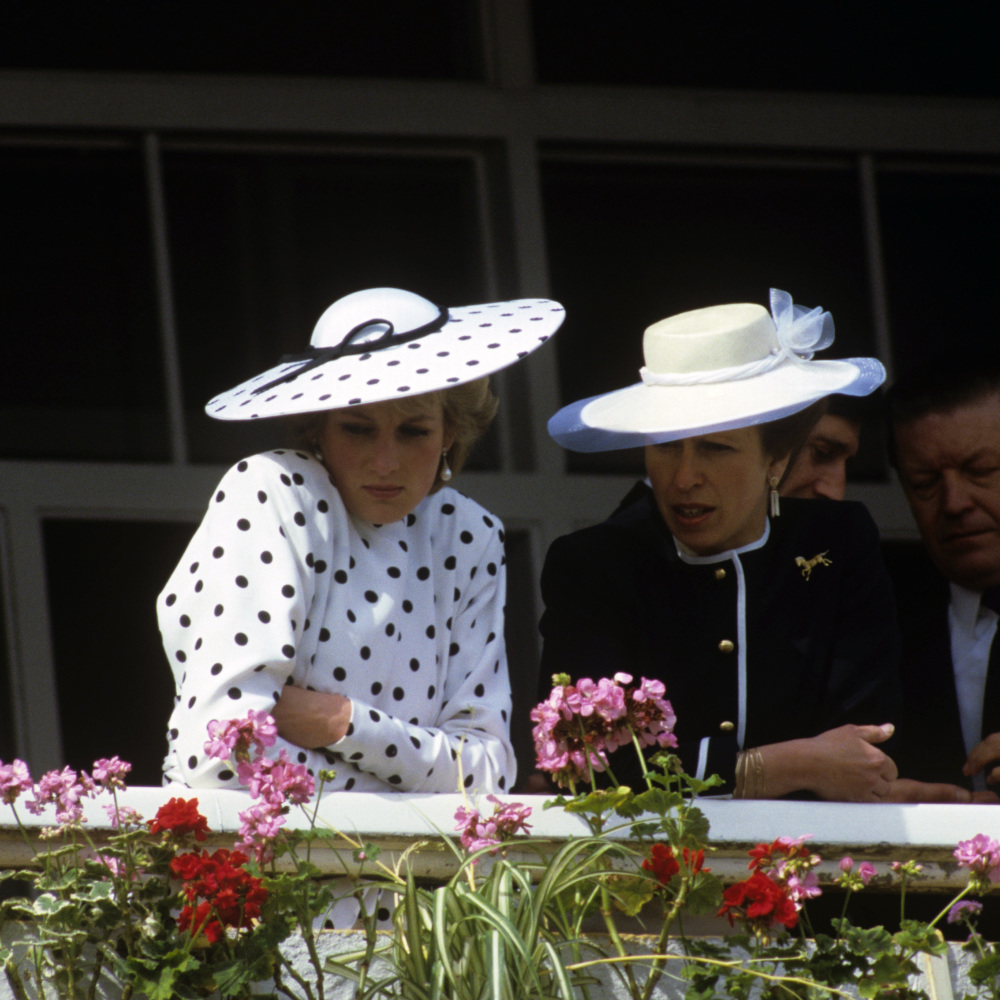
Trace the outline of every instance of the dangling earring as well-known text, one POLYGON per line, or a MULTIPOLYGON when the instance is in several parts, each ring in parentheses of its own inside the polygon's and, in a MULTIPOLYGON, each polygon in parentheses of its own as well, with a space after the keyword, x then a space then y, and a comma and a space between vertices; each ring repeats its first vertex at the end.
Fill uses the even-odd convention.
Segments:
POLYGON ((442 449, 441 466, 439 473, 439 477, 441 481, 446 483, 450 481, 453 475, 452 471, 448 465, 447 456, 447 449, 442 449))
POLYGON ((773 518, 780 516, 780 499, 777 489, 779 482, 779 478, 775 476, 769 476, 768 483, 770 490, 769 498, 770 504, 770 516, 773 518))

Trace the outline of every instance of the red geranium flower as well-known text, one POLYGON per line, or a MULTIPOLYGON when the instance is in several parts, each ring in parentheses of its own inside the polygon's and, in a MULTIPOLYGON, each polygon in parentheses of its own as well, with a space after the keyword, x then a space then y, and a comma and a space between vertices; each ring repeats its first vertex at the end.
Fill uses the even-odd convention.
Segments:
POLYGON ((674 855, 672 847, 661 843, 654 843, 650 850, 650 857, 642 862, 642 868, 654 874, 661 885, 665 886, 670 882, 671 878, 679 872, 680 867, 674 855))
POLYGON ((154 834, 165 830, 179 837, 190 834, 198 841, 205 841, 208 832, 207 819, 198 812, 198 798, 186 800, 179 798, 172 798, 161 807, 150 824, 150 832, 154 834))
MULTIPOLYGON (((675 856, 672 847, 661 843, 654 843, 650 850, 650 857, 642 862, 642 868, 654 874, 662 886, 666 886, 674 875, 680 871, 680 865, 675 856)), ((704 850, 693 851, 685 846, 682 850, 683 865, 689 870, 692 875, 702 871, 711 871, 703 867, 704 857, 704 850)))
POLYGON ((765 930, 779 923, 790 929, 796 926, 798 919, 798 912, 786 888, 757 870, 748 879, 727 888, 723 894, 724 903, 717 915, 726 915, 732 927, 734 923, 734 914, 742 917, 759 928, 765 930))
POLYGON ((249 874, 241 866, 249 860, 246 855, 238 851, 219 849, 211 854, 204 850, 199 854, 191 852, 175 857, 170 864, 172 874, 184 881, 182 891, 191 905, 184 908, 182 915, 187 912, 183 925, 178 921, 179 928, 185 930, 191 923, 193 906, 200 898, 195 915, 195 924, 199 923, 197 913, 208 913, 207 906, 221 925, 232 927, 249 927, 260 915, 269 894, 260 879, 249 874))
POLYGON ((204 944, 213 944, 220 939, 223 933, 222 927, 219 921, 211 918, 212 910, 211 904, 207 902, 201 902, 196 908, 190 905, 185 906, 181 911, 178 917, 177 923, 179 930, 184 931, 192 927, 197 936, 205 939, 204 944))
POLYGON ((810 834, 798 838, 778 837, 770 844, 759 843, 747 853, 752 858, 747 868, 759 870, 771 868, 785 861, 796 859, 808 859, 812 858, 812 852, 804 846, 804 841, 810 838, 810 834))

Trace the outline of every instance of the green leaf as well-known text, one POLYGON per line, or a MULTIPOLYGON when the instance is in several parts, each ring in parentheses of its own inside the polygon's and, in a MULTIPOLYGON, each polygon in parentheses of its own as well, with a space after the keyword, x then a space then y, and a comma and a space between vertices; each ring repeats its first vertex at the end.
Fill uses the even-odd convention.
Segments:
POLYGON ((650 878, 634 875, 609 875, 606 882, 612 894, 614 905, 628 916, 637 916, 648 902, 652 900, 657 890, 657 883, 650 878))
POLYGON ((710 827, 709 821, 703 812, 695 806, 685 812, 682 828, 682 841, 685 846, 694 847, 700 847, 708 843, 710 827))
POLYGON ((901 923, 901 930, 893 935, 893 939, 902 951, 914 952, 919 951, 942 956, 947 950, 947 945, 943 937, 937 929, 926 923, 908 919, 904 919, 901 923))
POLYGON ((180 975, 197 969, 201 963, 194 956, 175 949, 164 957, 163 961, 154 964, 149 962, 129 962, 134 978, 137 991, 147 994, 149 1000, 170 1000, 177 995, 176 990, 177 981, 180 975), (143 966, 151 966, 148 970, 143 966))
POLYGON ((611 789, 596 789, 587 794, 566 802, 564 807, 566 812, 578 814, 592 814, 600 816, 617 811, 632 799, 633 793, 626 785, 611 789))
POLYGON ((905 986, 908 975, 919 971, 913 962, 899 955, 891 954, 881 954, 877 958, 872 968, 872 974, 876 982, 885 985, 900 985, 905 986))
POLYGON ((95 902, 109 900, 113 900, 114 886, 113 882, 108 880, 90 883, 86 888, 86 891, 80 891, 73 893, 73 898, 83 902, 95 902))
POLYGON ((699 873, 693 878, 684 902, 686 911, 694 915, 715 914, 722 903, 722 882, 715 876, 704 871, 699 873))
POLYGON ((693 795, 700 795, 715 788, 723 786, 725 782, 723 778, 717 774, 714 774, 703 780, 685 774, 685 782, 688 789, 693 795))
POLYGON ((991 985, 996 986, 1000 981, 1000 952, 996 951, 994 944, 993 950, 971 966, 968 971, 969 980, 976 985, 991 985))
POLYGON ((42 917, 54 915, 69 910, 75 909, 73 902, 69 900, 59 898, 46 893, 40 896, 34 901, 32 909, 34 914, 42 917))
POLYGON ((632 838, 639 840, 646 841, 654 839, 661 831, 661 826, 660 822, 654 821, 643 822, 635 821, 631 825, 631 830, 632 838))
POLYGON ((662 816, 683 805, 684 801, 683 797, 680 793, 667 791, 659 788, 652 788, 634 796, 634 805, 636 810, 641 813, 652 813, 662 816))

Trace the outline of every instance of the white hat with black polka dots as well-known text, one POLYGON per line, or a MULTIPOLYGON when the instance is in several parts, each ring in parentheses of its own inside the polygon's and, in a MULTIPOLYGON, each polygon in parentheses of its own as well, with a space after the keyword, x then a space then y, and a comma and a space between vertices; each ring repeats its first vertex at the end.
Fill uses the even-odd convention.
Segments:
POLYGON ((277 366, 212 399, 205 408, 209 415, 220 420, 242 420, 294 414, 376 402, 443 389, 491 374, 530 354, 556 332, 566 314, 559 302, 543 299, 525 299, 443 309, 417 294, 394 288, 374 288, 353 293, 334 302, 321 316, 312 334, 310 349, 299 355, 285 356, 277 366))

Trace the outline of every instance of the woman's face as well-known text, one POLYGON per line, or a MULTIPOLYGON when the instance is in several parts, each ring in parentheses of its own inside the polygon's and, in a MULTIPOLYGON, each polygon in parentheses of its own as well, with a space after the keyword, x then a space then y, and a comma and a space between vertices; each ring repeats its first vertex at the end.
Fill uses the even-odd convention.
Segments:
POLYGON ((764 454, 758 428, 743 428, 688 438, 646 447, 645 453, 647 470, 660 512, 673 535, 697 555, 709 555, 746 545, 760 537, 765 528, 770 476, 781 477, 788 459, 774 460, 764 454))
POLYGON ((451 446, 451 436, 445 433, 441 401, 436 396, 410 401, 405 415, 390 401, 330 411, 317 438, 326 467, 349 513, 370 523, 385 524, 404 518, 430 491, 438 474, 442 450, 451 446))

